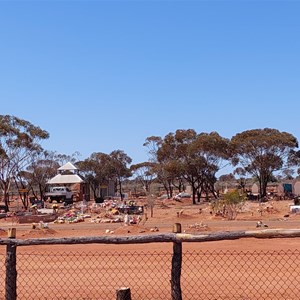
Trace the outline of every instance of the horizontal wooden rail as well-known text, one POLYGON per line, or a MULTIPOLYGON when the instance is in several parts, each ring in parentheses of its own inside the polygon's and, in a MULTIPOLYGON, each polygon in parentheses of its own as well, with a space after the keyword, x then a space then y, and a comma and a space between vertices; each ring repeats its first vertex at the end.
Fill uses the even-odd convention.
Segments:
POLYGON ((46 238, 24 239, 12 239, 8 238, 0 239, 0 245, 14 245, 19 246, 42 245, 69 244, 131 244, 154 243, 162 243, 173 242, 177 243, 186 242, 202 242, 226 240, 232 240, 244 238, 261 238, 265 239, 278 238, 285 238, 300 237, 300 229, 266 229, 262 230, 244 231, 220 232, 216 232, 208 234, 196 234, 174 233, 143 235, 121 236, 105 236, 83 237, 55 238, 46 238))

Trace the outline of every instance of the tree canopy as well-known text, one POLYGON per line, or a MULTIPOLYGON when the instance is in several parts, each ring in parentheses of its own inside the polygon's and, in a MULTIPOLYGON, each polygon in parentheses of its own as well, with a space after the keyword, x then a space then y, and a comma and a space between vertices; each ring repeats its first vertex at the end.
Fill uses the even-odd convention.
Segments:
POLYGON ((0 115, 0 185, 4 193, 4 199, 7 211, 8 210, 9 192, 10 185, 13 178, 30 163, 30 157, 36 153, 42 152, 42 147, 39 142, 49 137, 49 133, 39 127, 34 125, 27 121, 14 116, 4 115, 0 115))
POLYGON ((260 188, 260 197, 266 196, 267 183, 271 180, 274 172, 282 169, 287 164, 289 155, 294 148, 298 147, 298 141, 292 134, 285 132, 281 132, 276 129, 265 128, 263 129, 257 129, 249 130, 236 134, 231 140, 232 161, 234 165, 240 164, 248 174, 249 173, 258 180, 260 188))
POLYGON ((297 140, 292 134, 269 128, 247 130, 236 134, 230 139, 224 138, 216 132, 205 133, 205 132, 198 133, 193 129, 179 129, 174 132, 170 132, 163 137, 151 136, 147 138, 144 144, 149 150, 149 160, 131 165, 132 159, 123 150, 115 150, 108 154, 100 152, 94 152, 86 159, 78 161, 78 151, 72 155, 60 154, 44 150, 41 145, 42 140, 49 138, 49 133, 25 120, 10 115, 0 115, 0 188, 3 192, 5 202, 8 208, 10 186, 13 181, 18 189, 30 189, 35 197, 38 192, 42 198, 46 183, 55 173, 59 165, 70 161, 78 166, 93 192, 95 198, 101 196, 101 188, 111 180, 115 181, 115 190, 123 197, 123 182, 134 174, 136 179, 148 193, 153 181, 158 182, 163 186, 169 197, 173 196, 173 190, 185 191, 188 184, 191 188, 193 203, 196 204, 196 197, 199 202, 202 195, 218 197, 217 174, 229 161, 235 168, 232 174, 222 176, 218 179, 222 186, 227 186, 227 182, 234 181, 235 175, 239 177, 235 185, 240 189, 245 190, 246 178, 247 173, 259 183, 261 197, 266 196, 267 184, 275 178, 291 179, 295 170, 295 166, 300 166, 300 153, 297 140))

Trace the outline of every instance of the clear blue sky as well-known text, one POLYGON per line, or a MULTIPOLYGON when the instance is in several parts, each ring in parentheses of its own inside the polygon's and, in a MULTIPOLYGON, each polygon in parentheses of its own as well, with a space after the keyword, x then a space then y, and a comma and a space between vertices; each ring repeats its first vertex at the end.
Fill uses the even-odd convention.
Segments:
POLYGON ((42 144, 46 149, 69 155, 79 150, 83 160, 95 152, 109 153, 118 149, 124 150, 136 163, 148 160, 147 150, 143 145, 146 138, 153 135, 163 136, 178 129, 195 129, 198 133, 216 131, 227 139, 244 130, 269 127, 293 133, 300 141, 300 1, 103 1, 0 1, 0 113, 14 115, 29 121, 50 132, 50 139, 42 144))

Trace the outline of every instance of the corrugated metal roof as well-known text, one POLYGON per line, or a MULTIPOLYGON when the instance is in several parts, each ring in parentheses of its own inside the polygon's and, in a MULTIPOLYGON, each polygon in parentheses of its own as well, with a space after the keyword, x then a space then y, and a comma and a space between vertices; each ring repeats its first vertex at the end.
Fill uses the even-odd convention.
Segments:
POLYGON ((58 174, 47 182, 49 184, 65 184, 80 183, 85 181, 81 178, 81 177, 76 174, 66 175, 58 174))
POLYGON ((59 168, 57 169, 60 170, 78 170, 78 168, 77 168, 70 162, 67 163, 59 168))

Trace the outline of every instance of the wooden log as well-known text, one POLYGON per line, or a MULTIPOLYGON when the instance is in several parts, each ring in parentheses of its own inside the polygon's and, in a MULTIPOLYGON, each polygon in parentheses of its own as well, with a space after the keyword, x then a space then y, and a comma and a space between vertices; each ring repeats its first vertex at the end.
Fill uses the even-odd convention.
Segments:
POLYGON ((189 234, 176 234, 176 240, 184 242, 200 242, 213 241, 228 240, 232 240, 244 238, 260 238, 264 239, 279 238, 287 238, 300 237, 300 229, 266 229, 264 230, 243 231, 221 232, 217 232, 209 234, 201 234, 197 235, 189 234))
POLYGON ((103 244, 128 244, 151 243, 156 243, 171 242, 175 240, 175 234, 171 233, 172 234, 153 234, 147 235, 125 236, 110 236, 80 237, 58 238, 47 238, 25 239, 18 239, 14 240, 4 239, 0 239, 0 245, 7 244, 14 244, 19 246, 38 245, 43 245, 66 244, 96 244, 94 243, 103 244))
POLYGON ((131 293, 130 288, 126 287, 123 287, 117 290, 117 300, 131 300, 131 293))
POLYGON ((11 245, 13 244, 17 246, 42 245, 71 244, 133 244, 175 242, 204 242, 209 241, 232 240, 244 238, 261 238, 265 239, 278 238, 287 238, 300 237, 300 229, 266 229, 262 230, 244 231, 220 232, 216 232, 208 234, 196 234, 174 233, 142 235, 130 236, 106 236, 84 237, 54 238, 19 239, 0 239, 0 245, 11 245))

